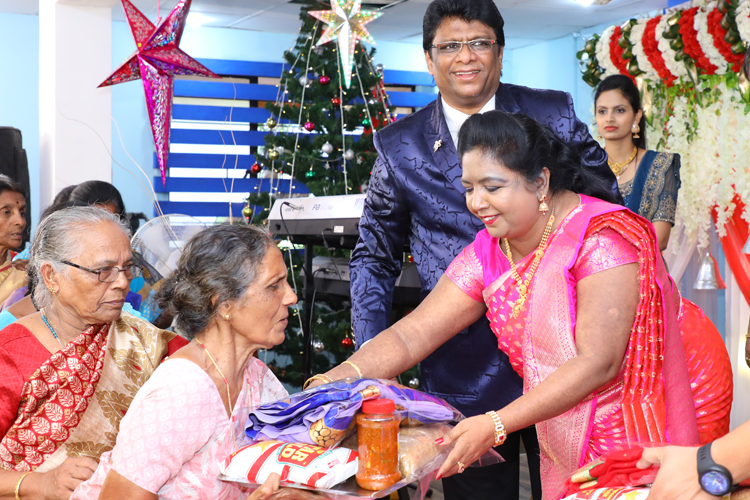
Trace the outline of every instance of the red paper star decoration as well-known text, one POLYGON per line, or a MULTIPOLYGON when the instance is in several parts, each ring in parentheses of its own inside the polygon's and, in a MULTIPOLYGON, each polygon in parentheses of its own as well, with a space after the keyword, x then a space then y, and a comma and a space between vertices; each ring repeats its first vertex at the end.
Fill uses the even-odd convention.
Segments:
POLYGON ((174 75, 197 75, 220 78, 180 49, 179 45, 192 0, 180 0, 168 16, 156 27, 128 0, 121 0, 127 18, 137 46, 136 52, 98 87, 109 86, 129 81, 142 79, 148 112, 163 184, 165 184, 168 150, 169 152, 173 92, 174 92, 174 75))

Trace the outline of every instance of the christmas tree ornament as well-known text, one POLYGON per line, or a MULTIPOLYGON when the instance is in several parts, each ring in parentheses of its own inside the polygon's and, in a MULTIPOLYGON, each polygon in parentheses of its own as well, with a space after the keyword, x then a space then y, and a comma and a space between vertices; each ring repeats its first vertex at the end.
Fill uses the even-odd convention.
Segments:
POLYGON ((277 124, 277 122, 275 118, 271 117, 269 118, 268 118, 266 122, 266 126, 271 130, 275 128, 277 124))
POLYGON ((313 48, 313 52, 317 55, 322 55, 325 49, 321 46, 315 46, 317 47, 313 48))
POLYGON ((328 155, 330 155, 333 151, 333 146, 327 141, 321 148, 322 152, 328 155))
POLYGON ((333 97, 331 100, 332 104, 335 106, 340 106, 341 102, 341 99, 338 97, 333 97))
POLYGON ((320 46, 332 40, 337 42, 341 65, 341 70, 344 76, 345 87, 350 89, 351 83, 352 70, 354 63, 355 46, 360 39, 374 45, 375 41, 365 27, 365 25, 381 16, 381 12, 373 10, 361 10, 361 0, 330 0, 331 10, 327 11, 312 11, 308 13, 328 26, 316 45, 320 46))
POLYGON ((348 337, 344 337, 346 338, 342 339, 341 344, 343 348, 348 349, 352 348, 354 345, 354 343, 352 339, 348 337))
POLYGON ((324 167, 326 170, 330 170, 330 165, 327 161, 324 165, 324 167))
POLYGON ((357 156, 356 163, 359 165, 361 165, 364 161, 363 157, 361 156, 357 156))
POLYGON ((319 79, 319 83, 324 86, 328 85, 329 84, 331 79, 326 75, 322 75, 319 79))
POLYGON ((268 152, 268 158, 273 161, 277 160, 279 157, 280 156, 277 150, 275 149, 270 149, 268 152))
POLYGON ((347 160, 353 160, 355 157, 355 152, 351 149, 347 149, 344 154, 344 158, 347 160))
POLYGON ((259 164, 260 163, 254 162, 250 169, 252 173, 257 175, 258 174, 261 172, 262 168, 263 167, 259 164))
POLYGON ((315 124, 312 122, 310 121, 306 121, 303 126, 306 131, 311 132, 315 129, 315 124))
POLYGON ((280 154, 278 155, 283 155, 285 152, 285 148, 282 146, 278 146, 274 149, 280 154))
POLYGON ((121 0, 127 20, 136 43, 137 51, 98 87, 104 87, 135 80, 142 79, 145 94, 145 98, 161 176, 164 185, 167 171, 167 157, 169 151, 174 80, 174 75, 197 75, 217 78, 221 77, 212 72, 181 50, 179 46, 192 0, 179 0, 171 12, 157 27, 128 0, 121 0))
POLYGON ((420 383, 419 379, 415 377, 415 378, 410 379, 408 383, 409 387, 416 390, 417 389, 419 388, 420 384, 420 383))
POLYGON ((361 123, 362 123, 362 125, 366 127, 370 125, 371 122, 370 121, 368 118, 364 118, 361 123))
POLYGON ((242 214, 247 220, 252 219, 253 213, 253 209, 248 205, 246 205, 242 210, 242 214))
POLYGON ((313 349, 316 353, 320 353, 324 351, 325 350, 325 346, 323 342, 319 340, 314 340, 312 344, 313 349))
POLYGON ((376 73, 379 75, 383 75, 384 71, 384 65, 382 64, 377 64, 376 67, 376 73))
POLYGON ((303 76, 299 78, 299 83, 304 87, 308 86, 310 82, 309 78, 307 76, 303 76))
POLYGON ((312 167, 311 167, 309 171, 305 173, 306 178, 311 179, 315 178, 316 176, 316 174, 312 167))

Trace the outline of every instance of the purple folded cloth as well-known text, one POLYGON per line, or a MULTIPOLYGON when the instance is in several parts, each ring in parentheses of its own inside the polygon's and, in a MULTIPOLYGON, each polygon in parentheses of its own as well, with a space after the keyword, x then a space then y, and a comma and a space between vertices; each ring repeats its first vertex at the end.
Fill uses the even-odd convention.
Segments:
POLYGON ((353 427, 356 415, 364 400, 380 397, 393 400, 396 405, 396 411, 401 417, 415 420, 425 424, 452 422, 463 419, 461 413, 444 401, 428 394, 379 379, 344 379, 310 389, 273 403, 264 405, 250 413, 246 427, 246 435, 253 440, 277 439, 283 441, 333 446, 343 439, 353 427))

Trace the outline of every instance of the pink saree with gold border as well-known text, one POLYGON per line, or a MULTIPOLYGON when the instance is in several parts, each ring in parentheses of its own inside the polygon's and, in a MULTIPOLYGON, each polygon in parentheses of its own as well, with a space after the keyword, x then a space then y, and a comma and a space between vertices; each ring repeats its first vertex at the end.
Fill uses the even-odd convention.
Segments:
MULTIPOLYGON (((511 275, 509 261, 486 230, 479 233, 475 241, 460 254, 446 271, 446 275, 465 292, 488 307, 488 317, 501 349, 508 354, 513 368, 524 378, 524 393, 533 389, 563 364, 577 355, 575 337, 576 315, 576 282, 590 274, 628 263, 638 263, 640 298, 629 344, 618 376, 566 413, 536 424, 541 451, 541 469, 544 500, 558 500, 565 492, 564 481, 580 466, 604 453, 631 443, 670 443, 690 446, 699 442, 695 408, 679 326, 681 298, 660 257, 653 227, 648 221, 619 206, 581 195, 581 202, 563 221, 553 234, 533 280, 529 297, 517 318, 511 318, 512 305, 518 297, 517 285, 511 275)), ((533 258, 533 253, 516 265, 523 277, 533 258)))

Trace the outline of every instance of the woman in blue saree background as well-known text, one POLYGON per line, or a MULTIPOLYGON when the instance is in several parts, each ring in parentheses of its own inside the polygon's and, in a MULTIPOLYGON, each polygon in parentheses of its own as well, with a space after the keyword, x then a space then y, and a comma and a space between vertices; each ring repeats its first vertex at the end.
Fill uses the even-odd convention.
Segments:
POLYGON ((616 177, 627 208, 652 222, 656 230, 660 252, 666 249, 674 222, 677 198, 680 185, 680 155, 675 153, 662 153, 646 149, 645 118, 642 111, 639 92, 632 80, 623 74, 606 77, 598 86, 595 95, 595 110, 598 133, 604 139, 609 165, 616 177))

